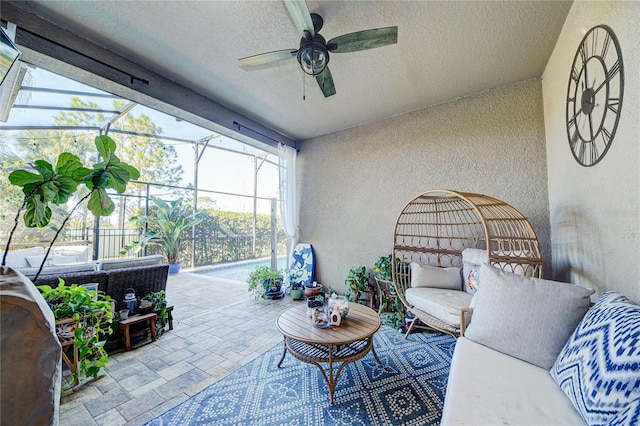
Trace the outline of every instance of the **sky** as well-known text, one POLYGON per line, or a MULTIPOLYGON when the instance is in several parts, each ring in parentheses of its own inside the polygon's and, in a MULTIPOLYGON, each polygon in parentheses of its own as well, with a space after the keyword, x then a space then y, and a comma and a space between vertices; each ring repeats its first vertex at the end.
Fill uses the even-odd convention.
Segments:
MULTIPOLYGON (((224 136, 219 136, 209 141, 209 146, 217 146, 248 153, 247 155, 237 154, 210 148, 205 151, 199 164, 198 185, 200 189, 252 196, 254 191, 253 186, 254 154, 268 154, 255 148, 224 136)), ((137 105, 131 112, 134 116, 147 115, 162 131, 160 135, 190 140, 198 140, 211 135, 215 132, 175 118, 142 105, 137 105)), ((23 85, 96 93, 106 93, 99 90, 41 69, 29 68, 28 75, 23 85)), ((30 125, 50 125, 58 111, 51 110, 14 108, 11 112, 7 123, 1 123, 9 126, 30 125)), ((265 162, 260 168, 258 174, 258 196, 266 198, 278 198, 278 167, 265 162)), ((166 140, 165 145, 171 145, 176 149, 178 160, 183 169, 183 185, 192 184, 194 179, 194 152, 191 144, 166 140)), ((30 96, 19 95, 15 104, 43 105, 48 106, 69 106, 72 95, 67 95, 33 92, 29 92, 30 96)), ((216 197, 216 207, 222 210, 239 211, 253 211, 253 199, 245 197, 200 193, 200 197, 205 196, 216 197)), ((112 98, 89 97, 103 109, 113 110, 112 98)), ((271 203, 267 200, 258 200, 258 213, 269 213, 271 203)), ((270 153, 266 159, 274 163, 278 162, 278 157, 270 153)), ((113 139, 117 141, 117 134, 112 134, 113 139)), ((111 112, 104 115, 110 118, 111 112)))

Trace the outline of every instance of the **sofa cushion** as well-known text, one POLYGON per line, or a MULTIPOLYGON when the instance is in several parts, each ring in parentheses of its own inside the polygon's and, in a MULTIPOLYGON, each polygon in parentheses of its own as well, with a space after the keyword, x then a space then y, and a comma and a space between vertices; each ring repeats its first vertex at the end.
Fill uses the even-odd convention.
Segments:
POLYGON ((76 256, 64 255, 53 255, 48 257, 48 265, 53 266, 59 266, 73 264, 83 264, 88 262, 80 262, 76 256))
MULTIPOLYGON (((10 250, 7 252, 6 265, 16 268, 28 267, 30 266, 27 260, 27 257, 32 256, 44 256, 45 252, 44 248, 40 247, 34 247, 26 249, 10 250)), ((0 251, 0 260, 4 255, 4 251, 0 251)))
MULTIPOLYGON (((70 264, 83 263, 87 262, 79 262, 75 256, 55 255, 51 255, 46 258, 45 266, 58 266, 70 264)), ((43 255, 31 256, 27 256, 26 259, 30 267, 35 267, 39 268, 43 261, 45 257, 44 253, 43 255)))
POLYGON ((570 284, 516 275, 486 264, 481 267, 482 285, 477 294, 472 320, 464 335, 471 340, 546 369, 550 369, 567 340, 587 310, 590 304, 590 296, 594 291, 570 284))
POLYGON ((628 402, 640 397, 640 307, 617 292, 606 292, 584 317, 566 343, 551 370, 551 375, 572 401, 575 407, 589 424, 605 424, 621 410, 628 402))
POLYGON ((67 246, 53 247, 51 253, 52 254, 58 256, 70 256, 76 259, 77 262, 89 262, 89 251, 90 247, 85 245, 86 246, 77 245, 79 246, 67 246))
MULTIPOLYGON (((26 260, 29 267, 40 267, 45 257, 45 253, 40 255, 26 256, 26 260)), ((46 267, 46 262, 45 265, 46 267)))
POLYGON ((457 340, 451 363, 444 403, 441 425, 468 424, 466 425, 575 425, 584 424, 582 419, 569 400, 551 378, 547 370, 498 352, 462 337, 457 340))
POLYGON ((109 270, 120 269, 144 266, 154 265, 158 265, 163 263, 163 255, 151 255, 135 258, 125 258, 109 259, 100 261, 98 265, 99 270, 103 270, 107 271, 109 270))
POLYGON ((469 307, 472 297, 469 293, 458 290, 443 289, 422 287, 410 288, 405 292, 405 296, 408 303, 434 317, 455 327, 460 327, 460 309, 469 307))
POLYGON ((421 287, 442 288, 457 290, 461 290, 462 286, 461 280, 460 269, 456 267, 449 267, 445 268, 426 265, 421 265, 415 262, 410 263, 411 273, 411 288, 421 287))
MULTIPOLYGON (((97 265, 91 261, 87 263, 80 263, 66 264, 58 266, 45 266, 42 270, 41 275, 51 275, 58 274, 58 275, 78 272, 97 271, 97 265)), ((20 272, 32 280, 39 269, 39 267, 15 268, 20 272)))

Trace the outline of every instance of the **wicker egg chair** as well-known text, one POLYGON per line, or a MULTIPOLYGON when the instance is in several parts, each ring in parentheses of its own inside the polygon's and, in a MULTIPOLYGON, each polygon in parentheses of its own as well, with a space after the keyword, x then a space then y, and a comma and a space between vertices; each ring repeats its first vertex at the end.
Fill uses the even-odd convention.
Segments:
POLYGON ((454 327, 409 304, 405 297, 405 292, 411 285, 410 269, 408 266, 412 261, 424 265, 443 267, 455 266, 462 268, 462 251, 467 248, 475 248, 487 250, 486 262, 504 270, 532 277, 542 278, 543 264, 539 243, 536 234, 528 220, 516 209, 502 201, 485 195, 444 190, 432 190, 417 196, 406 205, 400 214, 396 223, 392 256, 393 266, 393 282, 398 296, 407 309, 428 327, 457 336, 464 329, 465 313, 461 311, 461 327, 454 327))

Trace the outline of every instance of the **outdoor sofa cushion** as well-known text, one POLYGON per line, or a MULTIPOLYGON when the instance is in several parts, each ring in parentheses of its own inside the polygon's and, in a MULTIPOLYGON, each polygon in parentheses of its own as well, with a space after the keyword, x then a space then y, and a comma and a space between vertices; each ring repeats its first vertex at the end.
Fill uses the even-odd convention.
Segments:
POLYGON ((548 370, 499 352, 461 337, 457 340, 452 359, 445 397, 443 414, 441 425, 499 425, 503 424, 518 425, 582 425, 584 421, 551 377, 548 370))
MULTIPOLYGON (((6 265, 15 268, 22 268, 30 266, 27 260, 27 257, 34 256, 44 256, 45 252, 45 249, 41 247, 34 247, 26 249, 9 250, 7 254, 6 261, 6 265)), ((0 251, 0 260, 4 255, 4 251, 0 251)))
POLYGON ((102 270, 107 271, 111 270, 154 265, 159 265, 163 263, 163 255, 150 255, 146 256, 133 258, 120 258, 103 260, 98 262, 98 270, 102 270))
POLYGON ((462 286, 460 271, 460 269, 456 267, 449 267, 445 268, 426 265, 421 265, 416 262, 412 262, 410 265, 411 271, 411 288, 424 287, 447 289, 461 290, 462 286))
POLYGON ((528 277, 503 271, 495 267, 485 264, 481 268, 482 285, 477 292, 472 320, 465 333, 465 337, 475 342, 547 369, 551 368, 567 340, 589 307, 592 290, 570 284, 528 277))
POLYGON ((460 309, 469 307, 473 296, 461 290, 444 289, 423 287, 416 288, 408 288, 405 293, 406 300, 410 304, 432 316, 455 327, 460 327, 460 309))

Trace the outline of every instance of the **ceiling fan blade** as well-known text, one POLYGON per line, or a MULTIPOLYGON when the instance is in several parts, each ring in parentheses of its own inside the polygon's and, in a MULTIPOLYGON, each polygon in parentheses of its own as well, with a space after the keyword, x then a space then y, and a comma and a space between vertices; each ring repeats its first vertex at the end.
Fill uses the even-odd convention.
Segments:
POLYGON ((316 75, 316 80, 323 93, 325 98, 336 94, 336 92, 332 76, 328 66, 320 73, 320 74, 316 75))
POLYGON ((314 26, 305 0, 283 0, 295 25, 302 37, 305 37, 305 31, 309 32, 312 38, 315 34, 314 26))
POLYGON ((296 57, 297 53, 297 49, 284 49, 286 50, 281 50, 264 53, 243 58, 238 60, 243 67, 253 67, 272 63, 296 57))
POLYGON ((360 31, 342 35, 332 39, 327 42, 327 49, 332 53, 344 53, 376 48, 397 43, 397 38, 398 26, 360 31))

